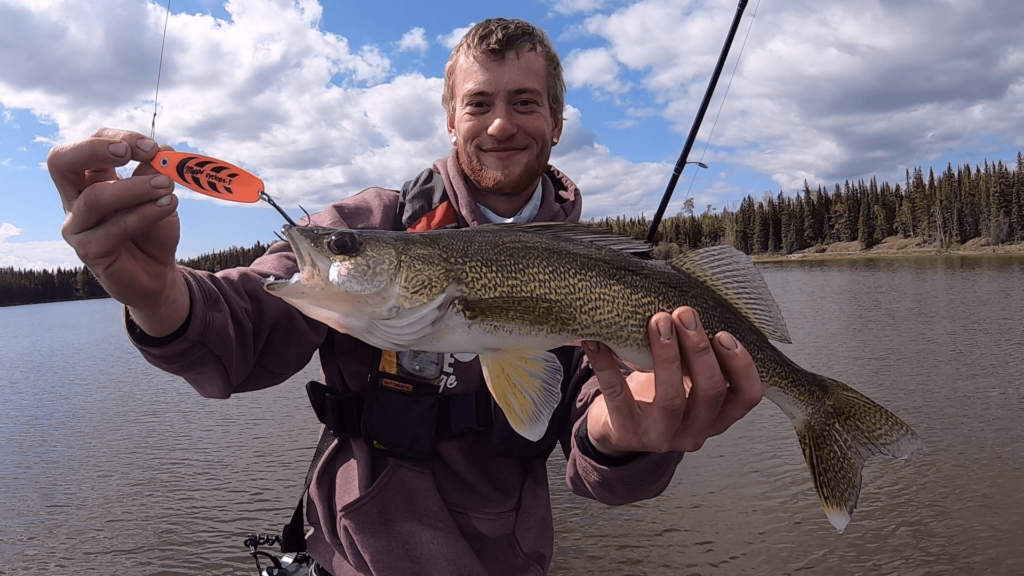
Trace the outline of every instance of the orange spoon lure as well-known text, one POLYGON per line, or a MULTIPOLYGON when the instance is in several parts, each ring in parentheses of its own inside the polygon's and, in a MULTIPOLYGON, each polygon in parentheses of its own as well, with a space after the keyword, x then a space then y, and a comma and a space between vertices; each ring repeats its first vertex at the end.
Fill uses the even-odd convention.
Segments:
POLYGON ((252 203, 263 200, 273 207, 292 225, 296 225, 283 209, 266 193, 263 181, 253 174, 237 166, 212 157, 188 152, 162 151, 157 153, 151 163, 158 172, 167 176, 177 183, 193 191, 216 198, 233 202, 252 203))

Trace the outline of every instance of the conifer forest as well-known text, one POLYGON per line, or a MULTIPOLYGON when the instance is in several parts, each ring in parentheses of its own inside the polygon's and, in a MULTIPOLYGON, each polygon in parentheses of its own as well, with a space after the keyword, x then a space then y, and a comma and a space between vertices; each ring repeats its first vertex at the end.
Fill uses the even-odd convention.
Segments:
MULTIPOLYGON (((716 211, 711 205, 698 214, 690 198, 680 213, 664 219, 655 238, 654 257, 667 258, 688 250, 722 244, 731 245, 748 254, 784 255, 807 250, 820 250, 836 242, 858 242, 861 249, 871 248, 891 237, 917 240, 919 244, 952 251, 971 241, 990 246, 1024 242, 1024 154, 1018 152, 1015 165, 986 161, 980 166, 948 166, 940 173, 919 168, 906 171, 905 182, 893 184, 876 180, 838 183, 830 190, 819 185, 813 189, 805 183, 803 190, 793 195, 767 193, 759 200, 749 195, 735 206, 716 211)), ((108 297, 87 268, 47 270, 21 270, 0 267, 0 306, 108 297)), ((237 266, 246 266, 265 252, 269 245, 259 242, 248 248, 235 247, 179 262, 186 267, 213 272, 237 266)), ((645 237, 651 222, 645 218, 620 216, 596 222, 613 231, 640 239, 645 237)))
MULTIPOLYGON (((55 271, 19 270, 9 267, 0 267, 0 306, 102 298, 109 297, 88 268, 80 267, 65 270, 60 268, 55 271)), ((201 255, 195 258, 178 261, 182 265, 194 269, 214 272, 224 269, 247 265, 267 251, 268 245, 258 241, 249 248, 233 247, 226 250, 201 255)))
MULTIPOLYGON (((804 189, 792 196, 767 194, 759 201, 749 195, 735 206, 718 212, 710 206, 701 214, 696 214, 691 199, 679 215, 664 219, 655 238, 657 255, 671 255, 685 250, 728 243, 748 254, 787 254, 841 242, 859 242, 861 249, 871 248, 890 237, 918 239, 922 244, 951 251, 975 239, 987 245, 1024 242, 1024 155, 1019 151, 1013 168, 1000 161, 976 167, 948 165, 939 175, 932 169, 907 171, 905 182, 895 185, 877 180, 837 183, 832 190, 819 186, 812 190, 805 182, 804 189)), ((614 231, 638 238, 645 238, 650 222, 642 216, 609 218, 603 221, 614 231)))

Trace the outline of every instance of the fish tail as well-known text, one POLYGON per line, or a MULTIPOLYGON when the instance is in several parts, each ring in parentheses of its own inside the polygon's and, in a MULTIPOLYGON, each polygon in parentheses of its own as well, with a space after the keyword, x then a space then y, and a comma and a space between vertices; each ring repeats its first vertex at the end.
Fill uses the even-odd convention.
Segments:
POLYGON ((824 396, 823 401, 812 413, 791 415, 804 454, 805 460, 826 515, 834 527, 841 533, 845 530, 858 501, 862 482, 862 470, 867 457, 881 454, 903 459, 924 446, 923 442, 913 429, 890 411, 843 383, 827 377, 804 371, 803 375, 811 386, 824 396))

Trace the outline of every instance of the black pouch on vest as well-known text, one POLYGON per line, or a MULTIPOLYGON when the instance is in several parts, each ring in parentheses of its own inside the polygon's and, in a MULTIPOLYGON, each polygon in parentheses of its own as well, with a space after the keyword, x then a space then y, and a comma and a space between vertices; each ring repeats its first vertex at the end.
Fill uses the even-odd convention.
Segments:
POLYGON ((419 460, 428 460, 433 454, 438 415, 439 391, 435 381, 439 373, 441 355, 415 352, 397 354, 391 351, 378 351, 375 357, 375 368, 370 372, 362 421, 362 434, 364 441, 376 448, 398 457, 419 460), (434 365, 439 369, 434 375, 434 365))

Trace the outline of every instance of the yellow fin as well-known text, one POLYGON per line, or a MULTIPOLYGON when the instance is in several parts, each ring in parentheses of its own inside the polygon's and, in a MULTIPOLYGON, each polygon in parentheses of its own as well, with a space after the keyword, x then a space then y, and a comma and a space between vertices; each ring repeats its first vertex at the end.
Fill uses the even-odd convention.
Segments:
POLYGON ((551 352, 532 350, 496 350, 479 355, 484 377, 490 391, 514 430, 531 441, 537 441, 543 437, 551 417, 561 398, 562 367, 556 356, 551 352))

